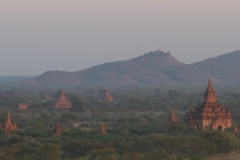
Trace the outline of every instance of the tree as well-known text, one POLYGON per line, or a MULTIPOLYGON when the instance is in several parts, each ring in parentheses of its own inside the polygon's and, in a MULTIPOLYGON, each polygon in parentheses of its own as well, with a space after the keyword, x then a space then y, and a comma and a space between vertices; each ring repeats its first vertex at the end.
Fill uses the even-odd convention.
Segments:
POLYGON ((39 149, 44 158, 44 159, 49 160, 59 160, 61 156, 61 149, 60 145, 56 144, 46 144, 46 145, 39 147, 39 149))

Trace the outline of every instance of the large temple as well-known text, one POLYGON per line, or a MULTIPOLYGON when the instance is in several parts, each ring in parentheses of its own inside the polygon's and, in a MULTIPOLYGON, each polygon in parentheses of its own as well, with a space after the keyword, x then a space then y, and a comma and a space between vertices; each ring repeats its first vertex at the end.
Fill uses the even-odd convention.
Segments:
POLYGON ((69 99, 67 99, 63 90, 62 91, 61 96, 58 100, 55 106, 57 108, 71 108, 72 106, 71 101, 70 103, 69 99))
POLYGON ((4 129, 6 133, 10 133, 9 132, 14 130, 18 130, 16 123, 13 124, 11 121, 11 119, 9 113, 7 114, 9 115, 7 115, 5 124, 4 129))
POLYGON ((223 129, 232 127, 232 119, 231 114, 229 109, 227 109, 223 106, 217 102, 216 94, 215 93, 213 88, 212 85, 211 79, 209 79, 208 87, 207 88, 205 92, 203 102, 197 106, 196 106, 194 112, 191 108, 190 112, 186 112, 186 118, 185 120, 186 126, 191 126, 197 129, 202 130, 209 130, 207 129, 216 130, 225 130, 223 129))
POLYGON ((104 99, 108 101, 113 101, 113 99, 110 93, 109 92, 108 88, 106 88, 105 95, 104 94, 104 99))

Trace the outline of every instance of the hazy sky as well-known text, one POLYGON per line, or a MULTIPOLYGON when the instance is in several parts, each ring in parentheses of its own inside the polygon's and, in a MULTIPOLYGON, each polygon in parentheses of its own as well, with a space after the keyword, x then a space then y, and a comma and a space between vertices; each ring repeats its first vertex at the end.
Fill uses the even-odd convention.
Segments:
POLYGON ((66 71, 76 71, 106 62, 129 59, 151 51, 156 51, 161 45, 164 50, 169 50, 172 55, 181 62, 190 63, 217 56, 222 54, 240 49, 240 0, 0 0, 0 75, 39 75, 48 70, 57 70, 59 67, 66 71))

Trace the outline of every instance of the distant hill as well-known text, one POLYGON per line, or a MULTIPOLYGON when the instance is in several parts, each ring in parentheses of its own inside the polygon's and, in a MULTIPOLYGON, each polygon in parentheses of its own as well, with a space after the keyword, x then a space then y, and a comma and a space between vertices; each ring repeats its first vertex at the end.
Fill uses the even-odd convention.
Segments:
POLYGON ((214 83, 225 84, 227 83, 232 84, 240 84, 240 51, 233 52, 224 54, 214 58, 210 58, 203 61, 198 62, 191 64, 185 64, 180 62, 173 57, 170 53, 166 53, 159 51, 150 52, 135 58, 129 60, 123 61, 112 62, 99 65, 75 72, 52 71, 48 71, 41 75, 33 79, 37 84, 43 83, 48 84, 54 83, 55 84, 81 84, 98 85, 96 84, 105 85, 136 85, 134 84, 143 85, 173 84, 206 84, 209 77, 211 77, 214 83))

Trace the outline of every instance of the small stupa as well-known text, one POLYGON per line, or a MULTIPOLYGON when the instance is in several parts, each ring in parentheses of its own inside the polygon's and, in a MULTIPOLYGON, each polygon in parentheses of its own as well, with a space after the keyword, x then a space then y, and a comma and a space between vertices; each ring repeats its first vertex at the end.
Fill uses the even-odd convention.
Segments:
POLYGON ((110 93, 109 92, 108 88, 106 88, 104 99, 108 101, 113 101, 113 99, 110 93))
POLYGON ((106 134, 106 133, 103 123, 101 125, 100 134, 106 134))
POLYGON ((167 123, 173 122, 178 123, 179 122, 175 115, 174 111, 172 108, 171 111, 169 118, 166 122, 167 123))
POLYGON ((61 96, 58 100, 58 101, 55 106, 57 108, 71 108, 72 106, 72 105, 68 98, 66 98, 66 96, 63 90, 62 91, 61 96))
POLYGON ((53 131, 55 134, 61 134, 63 132, 61 128, 60 127, 59 123, 57 122, 55 127, 53 131))
POLYGON ((5 124, 4 129, 6 133, 10 133, 9 132, 14 130, 18 130, 18 128, 15 122, 14 125, 11 121, 11 119, 9 113, 7 115, 5 124))
POLYGON ((238 133, 238 129, 235 123, 234 128, 234 132, 237 133, 238 133))

